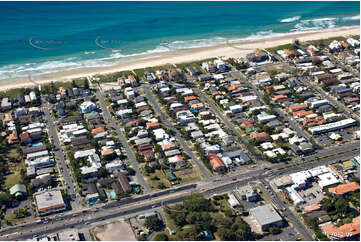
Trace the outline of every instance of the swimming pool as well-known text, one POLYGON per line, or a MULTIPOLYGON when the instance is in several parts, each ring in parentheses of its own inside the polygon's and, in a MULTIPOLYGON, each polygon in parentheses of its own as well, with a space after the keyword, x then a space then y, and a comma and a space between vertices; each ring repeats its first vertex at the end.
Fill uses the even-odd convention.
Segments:
POLYGON ((35 142, 37 143, 32 143, 32 147, 38 146, 42 144, 41 142, 35 142))
POLYGON ((109 194, 111 199, 116 199, 116 195, 114 191, 110 191, 109 194))

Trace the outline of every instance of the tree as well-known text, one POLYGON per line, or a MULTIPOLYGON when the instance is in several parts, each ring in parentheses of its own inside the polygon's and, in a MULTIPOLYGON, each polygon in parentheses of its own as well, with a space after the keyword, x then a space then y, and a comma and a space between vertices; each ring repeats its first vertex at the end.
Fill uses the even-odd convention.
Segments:
POLYGON ((73 78, 72 83, 72 87, 75 88, 77 87, 75 80, 73 78))
POLYGON ((208 211, 211 209, 211 205, 209 201, 203 197, 203 195, 199 193, 193 193, 185 198, 183 202, 183 206, 189 211, 208 211))
POLYGON ((11 201, 10 194, 9 194, 5 192, 1 192, 0 195, 0 203, 1 207, 3 205, 7 206, 9 205, 11 201))
POLYGON ((169 240, 168 236, 164 233, 159 233, 152 239, 155 241, 167 241, 169 240))
POLYGON ((129 167, 127 167, 126 170, 128 175, 133 176, 136 174, 136 171, 133 169, 129 167))
POLYGON ((278 234, 282 232, 280 228, 276 226, 273 226, 269 228, 269 232, 274 235, 278 234))
POLYGON ((225 216, 230 217, 234 216, 233 215, 233 213, 231 209, 226 209, 224 212, 225 216))
POLYGON ((98 170, 97 177, 100 178, 104 178, 108 176, 108 171, 103 167, 102 167, 98 170))
POLYGON ((84 82, 84 87, 85 89, 89 89, 89 84, 87 79, 85 79, 84 82))
POLYGON ((177 233, 176 240, 183 241, 193 241, 197 240, 198 234, 199 234, 195 226, 187 226, 187 228, 185 228, 177 233))
POLYGON ((144 223, 144 226, 148 229, 152 231, 156 231, 160 230, 163 226, 164 224, 162 220, 157 217, 159 216, 153 216, 146 218, 146 219, 144 223))

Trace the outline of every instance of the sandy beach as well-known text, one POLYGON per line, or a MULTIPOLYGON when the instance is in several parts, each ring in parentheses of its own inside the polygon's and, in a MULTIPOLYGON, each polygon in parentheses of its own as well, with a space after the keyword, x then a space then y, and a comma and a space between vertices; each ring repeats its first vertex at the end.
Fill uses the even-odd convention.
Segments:
POLYGON ((73 70, 52 73, 34 77, 32 82, 22 79, 13 79, 1 80, 1 85, 0 89, 2 91, 13 88, 17 88, 30 86, 35 84, 42 84, 54 81, 69 81, 75 78, 98 74, 110 73, 119 71, 130 70, 167 64, 174 64, 193 61, 215 57, 223 57, 227 58, 232 57, 242 57, 256 49, 262 49, 290 43, 295 39, 302 41, 306 41, 320 39, 324 39, 338 36, 342 36, 346 37, 352 35, 360 35, 360 27, 353 27, 351 28, 344 28, 319 32, 295 34, 291 34, 280 37, 259 40, 239 43, 232 43, 232 46, 225 44, 215 46, 173 51, 155 57, 150 56, 143 59, 107 67, 99 67, 85 68, 73 70))

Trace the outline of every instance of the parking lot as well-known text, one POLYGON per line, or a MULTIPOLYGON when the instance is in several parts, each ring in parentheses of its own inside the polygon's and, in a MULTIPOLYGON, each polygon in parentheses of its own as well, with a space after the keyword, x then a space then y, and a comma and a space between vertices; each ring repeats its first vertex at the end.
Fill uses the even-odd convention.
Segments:
POLYGON ((262 241, 294 241, 299 240, 297 234, 294 229, 295 228, 285 228, 281 233, 277 235, 273 235, 271 234, 266 236, 259 240, 262 241))
POLYGON ((342 139, 341 141, 335 141, 333 140, 329 137, 332 132, 327 132, 329 133, 322 134, 315 136, 315 139, 319 141, 324 147, 328 147, 334 145, 340 144, 351 141, 355 139, 355 132, 359 129, 356 127, 352 127, 348 128, 342 129, 335 131, 334 132, 334 133, 339 135, 343 138, 342 139))

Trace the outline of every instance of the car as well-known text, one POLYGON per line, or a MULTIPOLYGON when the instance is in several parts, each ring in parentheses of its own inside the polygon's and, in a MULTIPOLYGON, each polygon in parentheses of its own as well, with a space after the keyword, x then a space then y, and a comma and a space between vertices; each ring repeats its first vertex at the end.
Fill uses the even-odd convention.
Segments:
POLYGON ((306 159, 303 157, 301 157, 301 160, 304 161, 306 159))
POLYGON ((238 178, 233 178, 232 181, 236 181, 237 179, 238 178))
POLYGON ((126 214, 126 213, 125 209, 123 212, 122 210, 122 214, 126 214))

